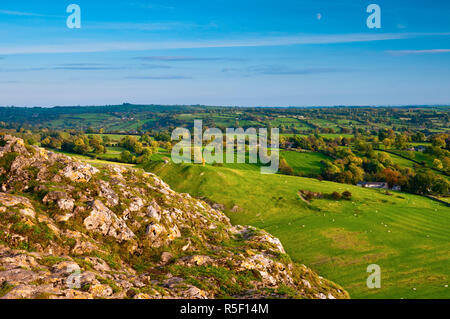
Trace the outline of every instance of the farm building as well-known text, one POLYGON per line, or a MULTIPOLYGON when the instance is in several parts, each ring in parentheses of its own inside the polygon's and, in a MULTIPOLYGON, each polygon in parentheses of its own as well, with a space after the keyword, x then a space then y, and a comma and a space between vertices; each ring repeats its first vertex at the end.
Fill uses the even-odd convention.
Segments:
POLYGON ((386 182, 360 182, 356 185, 360 187, 370 188, 387 189, 389 189, 388 183, 386 182))

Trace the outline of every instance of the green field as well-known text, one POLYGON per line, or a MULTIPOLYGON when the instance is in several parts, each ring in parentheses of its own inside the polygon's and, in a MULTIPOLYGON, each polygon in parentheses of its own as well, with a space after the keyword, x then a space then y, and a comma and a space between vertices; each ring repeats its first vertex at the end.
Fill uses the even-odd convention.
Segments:
POLYGON ((320 162, 330 158, 325 155, 318 152, 305 152, 285 151, 281 151, 280 154, 288 163, 293 169, 295 173, 301 173, 305 175, 309 175, 320 174, 321 170, 324 165, 320 162))
POLYGON ((118 142, 128 135, 120 134, 105 134, 89 133, 85 134, 88 136, 90 135, 94 136, 98 136, 102 138, 105 136, 109 138, 111 142, 118 142))
POLYGON ((450 266, 450 208, 420 196, 402 193, 387 195, 379 190, 364 189, 354 186, 281 175, 262 175, 257 171, 197 165, 178 165, 154 162, 145 168, 158 174, 176 190, 207 198, 226 206, 226 212, 235 224, 248 224, 265 229, 280 238, 287 251, 295 261, 306 264, 324 276, 344 286, 354 298, 450 298, 450 289, 444 286, 449 284, 450 266), (329 193, 336 191, 350 190, 354 196, 351 201, 336 201, 320 199, 307 203, 300 199, 297 193, 299 189, 329 193), (366 266, 374 263, 380 265, 382 273, 382 289, 367 289, 366 284, 366 266), (236 204, 239 208, 234 212, 230 211, 236 204))
POLYGON ((413 161, 409 160, 394 154, 390 153, 386 153, 382 151, 375 151, 378 153, 384 153, 388 155, 390 157, 394 164, 396 164, 403 168, 413 168, 415 164, 413 161))
POLYGON ((131 164, 121 163, 108 161, 99 159, 95 159, 88 156, 61 151, 62 150, 48 149, 51 151, 57 153, 64 154, 71 157, 88 163, 94 166, 101 166, 115 164, 115 165, 134 166, 131 164))
MULTIPOLYGON (((434 158, 430 155, 426 153, 422 152, 413 152, 414 157, 412 159, 418 162, 423 163, 428 167, 433 167, 433 162, 434 158)), ((408 152, 403 151, 399 150, 393 150, 393 152, 409 158, 408 152)))
MULTIPOLYGON (((318 134, 319 136, 327 139, 344 138, 352 138, 355 136, 352 134, 348 134, 330 133, 321 133, 323 134, 318 134)), ((280 137, 291 137, 295 136, 306 137, 310 136, 307 134, 298 134, 286 133, 282 133, 281 132, 280 137)))

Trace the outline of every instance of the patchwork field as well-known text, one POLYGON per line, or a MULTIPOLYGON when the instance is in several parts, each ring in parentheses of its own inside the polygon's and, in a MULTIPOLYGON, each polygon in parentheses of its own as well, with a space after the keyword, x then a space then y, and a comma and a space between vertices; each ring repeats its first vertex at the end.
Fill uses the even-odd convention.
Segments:
POLYGON ((290 256, 296 261, 310 266, 324 276, 344 286, 354 298, 449 298, 450 252, 450 208, 420 196, 395 192, 389 196, 380 190, 364 189, 359 187, 298 177, 278 175, 262 175, 257 171, 208 166, 163 164, 154 162, 145 168, 159 175, 177 191, 188 192, 194 196, 205 197, 215 202, 223 204, 233 223, 248 224, 265 229, 280 238, 290 256), (349 191, 354 195, 350 201, 337 201, 325 199, 317 199, 307 203, 298 196, 299 189, 327 193, 349 191), (366 285, 366 267, 374 263, 380 265, 382 273, 382 289, 368 289, 366 285))

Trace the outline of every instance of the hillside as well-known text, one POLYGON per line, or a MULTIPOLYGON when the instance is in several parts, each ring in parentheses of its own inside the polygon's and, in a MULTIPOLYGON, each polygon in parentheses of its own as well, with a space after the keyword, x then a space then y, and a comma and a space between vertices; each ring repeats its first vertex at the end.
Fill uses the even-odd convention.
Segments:
POLYGON ((366 189, 350 185, 299 177, 279 175, 262 175, 258 172, 220 167, 193 165, 176 165, 169 163, 154 162, 145 168, 162 177, 175 190, 185 192, 221 204, 233 223, 247 224, 264 229, 278 237, 294 261, 303 262, 319 273, 343 286, 355 298, 449 298, 450 259, 448 253, 450 249, 450 208, 423 197, 399 192, 391 192, 387 194, 384 190, 366 189), (316 199, 307 203, 298 196, 299 189, 325 193, 351 191, 351 200, 316 199), (366 285, 366 267, 373 263, 379 264, 382 271, 382 289, 368 289, 366 285))
POLYGON ((337 285, 319 276, 304 265, 293 263, 278 239, 263 231, 252 227, 234 226, 222 212, 186 194, 176 193, 156 175, 131 168, 110 165, 97 168, 66 156, 27 145, 20 139, 6 135, 0 138, 0 297, 5 298, 247 298, 349 298, 347 292, 337 285))

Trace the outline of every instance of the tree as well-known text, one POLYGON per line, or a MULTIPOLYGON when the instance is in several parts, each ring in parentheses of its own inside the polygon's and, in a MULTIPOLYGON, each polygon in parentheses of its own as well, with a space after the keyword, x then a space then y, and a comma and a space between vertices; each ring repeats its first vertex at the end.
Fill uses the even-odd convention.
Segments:
POLYGON ((439 170, 442 170, 443 168, 443 163, 440 161, 442 160, 440 160, 436 158, 436 159, 433 160, 433 167, 439 170))
POLYGON ((377 155, 377 160, 384 166, 388 166, 393 164, 393 162, 389 154, 388 154, 384 152, 379 152, 377 155))
POLYGON ((142 155, 137 158, 136 161, 139 164, 147 162, 151 160, 152 152, 152 151, 149 147, 145 147, 144 149, 143 147, 142 155))
POLYGON ((435 193, 441 195, 447 195, 449 194, 450 186, 450 182, 446 179, 439 177, 437 177, 434 181, 432 188, 433 193, 435 193))
POLYGON ((44 147, 46 147, 50 146, 51 140, 49 136, 48 136, 41 141, 41 145, 44 147))
POLYGON ((130 151, 126 150, 122 152, 120 157, 122 161, 127 163, 131 163, 132 159, 132 155, 131 155, 130 151))
POLYGON ((387 168, 382 171, 382 175, 384 179, 388 184, 390 188, 391 188, 396 185, 398 185, 401 175, 398 171, 395 171, 390 168, 387 168))
POLYGON ((61 147, 61 140, 53 137, 51 138, 50 139, 50 145, 49 145, 51 148, 58 149, 61 147))
MULTIPOLYGON (((349 170, 352 174, 351 179, 348 181, 346 182, 350 183, 355 184, 363 180, 364 178, 364 170, 360 167, 354 164, 352 164, 349 166, 349 170)), ((350 178, 350 175, 349 176, 350 178)))
POLYGON ((351 142, 349 138, 345 137, 342 139, 342 141, 341 145, 343 146, 347 146, 350 145, 351 142))
POLYGON ((422 133, 422 132, 418 132, 412 136, 412 140, 415 142, 421 142, 425 141, 425 134, 422 133))
POLYGON ((387 138, 391 139, 395 138, 395 132, 391 129, 383 129, 385 130, 380 130, 379 135, 378 133, 379 140, 383 141, 383 140, 387 138))
POLYGON ((449 170, 450 172, 450 157, 445 157, 442 159, 443 169, 448 172, 449 170))
POLYGON ((393 140, 389 139, 390 138, 386 138, 382 141, 383 145, 384 143, 385 149, 389 149, 392 144, 393 144, 393 140))
POLYGON ((151 147, 153 152, 156 153, 158 152, 159 143, 156 141, 151 141, 151 147))
POLYGON ((87 140, 87 144, 83 138, 80 137, 75 139, 74 144, 73 151, 79 154, 88 154, 91 150, 87 140))
POLYGON ((434 147, 445 148, 446 146, 446 142, 445 135, 443 134, 441 135, 436 135, 432 137, 432 144, 434 147))
POLYGON ((103 144, 103 142, 101 138, 97 136, 93 137, 93 136, 89 138, 89 145, 93 148, 93 152, 97 154, 106 153, 106 149, 103 144))
POLYGON ((32 145, 36 144, 36 139, 32 136, 28 136, 26 140, 27 144, 32 145))
MULTIPOLYGON (((120 141, 119 145, 124 148, 139 155, 142 154, 143 148, 144 147, 142 142, 138 141, 136 137, 132 136, 126 136, 120 141)), ((142 138, 139 140, 143 140, 142 138)))
POLYGON ((432 191, 433 178, 431 173, 427 172, 420 172, 411 178, 409 185, 411 193, 412 192, 417 194, 426 195, 431 193, 432 191))
POLYGON ((133 146, 132 148, 135 153, 138 154, 142 154, 143 148, 143 144, 140 142, 136 142, 133 146))
POLYGON ((409 137, 405 134, 400 134, 402 135, 398 135, 395 137, 394 146, 398 149, 403 149, 407 148, 408 142, 409 141, 409 137))
POLYGON ((355 141, 355 149, 360 152, 360 153, 365 154, 372 150, 372 145, 368 144, 364 141, 361 139, 359 139, 355 141))

